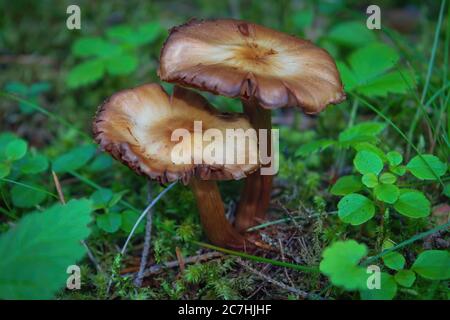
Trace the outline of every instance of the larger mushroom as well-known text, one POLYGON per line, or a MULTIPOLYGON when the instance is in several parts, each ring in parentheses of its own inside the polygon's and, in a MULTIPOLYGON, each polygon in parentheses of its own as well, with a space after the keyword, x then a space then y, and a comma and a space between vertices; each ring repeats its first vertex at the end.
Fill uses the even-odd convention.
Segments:
MULTIPOLYGON (((244 113, 248 115, 253 126, 257 129, 271 129, 271 109, 292 106, 301 107, 305 113, 314 114, 323 110, 327 105, 340 103, 346 98, 335 62, 327 52, 308 41, 255 24, 238 20, 224 19, 204 21, 192 20, 183 25, 172 28, 161 52, 160 60, 159 75, 162 80, 207 91, 229 97, 238 97, 242 100, 244 113)), ((273 175, 261 175, 259 171, 247 177, 237 212, 236 225, 239 230, 244 230, 264 219, 269 204, 273 175)))
POLYGON ((168 95, 160 85, 149 84, 132 89, 119 92, 115 94, 101 105, 96 116, 93 128, 95 139, 102 148, 136 172, 145 175, 162 183, 181 180, 192 188, 196 198, 202 224, 210 241, 217 245, 240 249, 251 247, 251 243, 234 229, 225 216, 223 204, 215 180, 241 179, 259 168, 257 157, 257 139, 250 136, 239 136, 235 139, 246 139, 235 143, 226 140, 224 144, 215 144, 220 149, 215 151, 225 154, 231 147, 236 154, 245 155, 242 163, 229 162, 208 156, 205 150, 213 141, 206 141, 201 135, 201 140, 196 140, 195 134, 206 134, 207 129, 212 129, 226 137, 228 129, 241 129, 246 130, 252 128, 248 120, 240 114, 224 114, 217 111, 200 95, 186 89, 176 86, 172 95, 168 95), (174 158, 175 150, 188 154, 192 161, 180 162, 174 158), (172 135, 177 131, 195 135, 193 139, 172 135), (202 121, 202 132, 197 132, 196 121, 202 121))

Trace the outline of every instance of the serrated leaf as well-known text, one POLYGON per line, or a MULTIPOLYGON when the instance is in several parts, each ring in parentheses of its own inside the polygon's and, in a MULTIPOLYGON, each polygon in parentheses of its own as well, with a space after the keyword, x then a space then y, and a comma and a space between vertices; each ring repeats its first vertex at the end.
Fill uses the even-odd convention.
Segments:
POLYGON ((416 276, 414 272, 410 270, 400 270, 395 274, 394 278, 396 282, 400 285, 404 287, 408 287, 408 288, 412 286, 416 279, 416 276))
POLYGON ((113 233, 119 230, 120 226, 122 222, 122 218, 120 214, 113 212, 108 212, 108 213, 97 216, 96 219, 97 226, 104 231, 108 232, 109 233, 113 233))
POLYGON ((341 196, 360 191, 363 187, 360 179, 357 177, 353 175, 348 175, 350 176, 344 176, 339 178, 330 190, 331 194, 341 196))
POLYGON ((368 141, 373 141, 375 137, 383 131, 386 126, 384 123, 375 122, 367 121, 369 122, 364 122, 356 125, 347 129, 340 133, 338 141, 341 143, 354 143, 368 141))
POLYGON ((90 231, 87 225, 90 221, 90 214, 91 210, 89 200, 72 200, 65 205, 58 204, 42 212, 31 213, 22 218, 15 227, 0 236, 0 289, 0 299, 47 299, 52 298, 55 292, 64 285, 68 276, 66 272, 68 266, 73 265, 84 255, 85 250, 80 241, 84 239, 89 235, 90 231))
POLYGON ((443 250, 428 250, 423 252, 418 256, 411 269, 417 273, 421 276, 427 279, 434 280, 445 280, 450 278, 450 252, 443 250))
POLYGON ((95 152, 96 148, 94 145, 88 144, 90 145, 84 145, 73 149, 67 153, 60 156, 53 161, 53 170, 57 173, 61 173, 76 170, 80 168, 86 164, 93 156, 95 152))
POLYGON ((67 85, 71 88, 75 88, 89 84, 93 83, 101 79, 104 74, 105 70, 104 61, 101 59, 93 59, 81 63, 72 68, 67 75, 66 79, 67 85))
POLYGON ((359 225, 369 220, 374 216, 375 212, 375 207, 372 201, 366 197, 359 194, 353 193, 348 195, 347 195, 340 200, 338 204, 338 215, 340 219, 344 222, 349 223, 353 225, 359 225))
POLYGON ((403 269, 406 261, 402 254, 394 251, 386 254, 382 257, 384 264, 389 268, 397 271, 403 269))
POLYGON ((447 170, 447 165, 440 160, 440 159, 435 156, 429 154, 425 154, 421 157, 418 155, 411 159, 407 165, 407 169, 416 177, 422 180, 437 180, 437 177, 444 175, 447 170))
POLYGON ((334 285, 342 287, 348 290, 354 290, 366 288, 367 275, 365 269, 357 264, 367 253, 367 247, 352 240, 348 240, 346 241, 337 241, 325 249, 322 254, 323 258, 319 267, 321 272, 330 278, 330 280, 334 285))
POLYGON ((381 158, 376 154, 370 151, 363 150, 358 152, 355 157, 353 162, 356 170, 362 174, 372 173, 376 175, 380 173, 383 168, 383 162, 381 158))
POLYGON ((393 48, 381 43, 373 43, 358 50, 351 54, 349 60, 350 65, 357 77, 359 84, 366 84, 395 65, 399 59, 397 52, 393 48))
POLYGON ((374 188, 374 193, 377 200, 382 201, 386 203, 391 204, 395 203, 399 197, 400 193, 399 189, 397 186, 390 184, 380 184, 374 188))
POLYGON ((394 204, 394 208, 401 214, 408 217, 413 218, 420 218, 428 216, 430 213, 430 208, 431 206, 429 201, 424 194, 418 191, 406 191, 401 193, 398 199, 394 204))
POLYGON ((14 206, 21 208, 31 208, 43 202, 47 198, 47 193, 43 191, 40 191, 40 187, 32 183, 28 182, 24 182, 21 184, 16 184, 12 187, 11 192, 11 198, 14 206), (27 185, 28 187, 23 186, 27 185))

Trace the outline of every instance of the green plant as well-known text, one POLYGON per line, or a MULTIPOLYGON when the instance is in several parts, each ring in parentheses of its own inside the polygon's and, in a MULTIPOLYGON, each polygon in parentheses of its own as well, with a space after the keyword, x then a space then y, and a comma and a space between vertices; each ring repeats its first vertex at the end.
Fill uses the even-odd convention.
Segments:
POLYGON ((87 238, 91 232, 87 226, 90 221, 91 205, 87 199, 81 200, 72 200, 65 205, 57 204, 41 212, 29 213, 24 217, 11 229, 0 236, 0 254, 2 258, 0 262, 0 299, 47 299, 52 297, 58 289, 62 287, 68 277, 66 271, 69 266, 74 264, 83 257, 85 250, 80 241, 87 238))
POLYGON ((135 28, 128 25, 120 25, 112 27, 106 30, 105 36, 101 37, 97 36, 88 36, 82 37, 75 42, 72 47, 72 53, 75 57, 85 59, 70 70, 66 78, 66 82, 70 88, 75 88, 93 83, 101 79, 106 74, 113 76, 128 75, 137 69, 139 62, 138 48, 142 46, 149 44, 155 41, 161 34, 163 30, 161 26, 158 22, 151 22, 135 28))
MULTIPOLYGON (((45 81, 37 82, 30 85, 29 86, 21 82, 17 81, 11 81, 5 85, 5 91, 18 95, 26 99, 32 103, 38 103, 40 95, 47 92, 51 89, 51 84, 45 81)), ((25 114, 29 114, 34 113, 35 109, 31 107, 29 103, 25 101, 21 101, 23 102, 19 102, 19 108, 21 112, 25 114)))
MULTIPOLYGON (((419 254, 410 269, 405 269, 405 257, 396 251, 389 252, 383 256, 383 261, 387 271, 382 271, 379 275, 379 287, 370 288, 369 284, 372 272, 367 270, 367 263, 363 260, 369 251, 366 246, 353 240, 337 241, 323 251, 323 259, 320 265, 321 272, 328 276, 331 282, 335 285, 343 288, 348 291, 359 291, 362 299, 377 299, 388 300, 394 298, 398 290, 398 286, 408 288, 412 287, 416 279, 416 274, 428 280, 445 280, 450 278, 450 252, 442 250, 427 250, 419 254), (393 271, 395 275, 391 275, 389 269, 393 271)), ((394 245, 388 241, 383 248, 388 249, 394 245)))

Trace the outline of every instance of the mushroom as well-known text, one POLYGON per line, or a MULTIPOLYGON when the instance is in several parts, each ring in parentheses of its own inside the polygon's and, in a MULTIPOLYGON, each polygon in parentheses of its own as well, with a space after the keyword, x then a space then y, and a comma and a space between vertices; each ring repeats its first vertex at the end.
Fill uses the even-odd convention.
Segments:
MULTIPOLYGON (((270 144, 271 109, 293 106, 300 107, 306 114, 314 114, 323 110, 327 105, 340 103, 346 98, 335 62, 325 50, 317 47, 308 41, 255 24, 243 21, 228 19, 202 21, 192 20, 183 25, 172 28, 161 52, 159 74, 161 80, 199 89, 229 97, 239 97, 242 101, 244 113, 248 116, 255 129, 267 129, 268 139, 270 144)), ((240 232, 265 219, 265 213, 269 205, 273 175, 262 175, 257 171, 246 179, 237 212, 236 226, 240 232)))
POLYGON ((200 215, 201 222, 210 241, 217 245, 240 249, 252 246, 245 237, 238 233, 226 219, 220 193, 215 180, 239 179, 245 177, 259 168, 256 155, 251 159, 253 154, 257 154, 257 138, 242 136, 237 137, 246 140, 233 143, 228 142, 216 144, 221 152, 225 152, 234 147, 234 152, 247 155, 240 165, 210 157, 205 150, 212 142, 202 138, 198 140, 195 135, 205 133, 212 128, 225 136, 229 129, 252 129, 249 121, 241 114, 223 114, 214 109, 202 96, 187 89, 175 86, 173 93, 170 97, 159 84, 148 84, 131 89, 118 92, 104 102, 100 107, 96 115, 93 127, 95 140, 104 150, 139 174, 143 174, 163 184, 180 179, 185 185, 189 184, 195 195, 200 215), (174 151, 178 145, 178 150, 189 155, 189 161, 182 162, 174 158, 174 151), (178 128, 185 133, 193 134, 195 139, 172 137, 178 128), (202 121, 202 132, 198 132, 195 121, 202 121))

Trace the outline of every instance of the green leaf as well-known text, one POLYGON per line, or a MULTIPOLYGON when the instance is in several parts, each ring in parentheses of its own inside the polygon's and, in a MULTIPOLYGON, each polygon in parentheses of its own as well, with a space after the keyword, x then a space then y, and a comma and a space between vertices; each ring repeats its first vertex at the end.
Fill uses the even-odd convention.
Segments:
POLYGON ((96 148, 94 145, 88 144, 90 145, 84 145, 73 149, 67 153, 62 155, 53 161, 53 170, 57 173, 61 173, 76 170, 80 168, 86 164, 94 155, 96 148))
POLYGON ((330 280, 334 285, 342 287, 348 290, 354 290, 366 288, 367 275, 365 269, 362 267, 358 266, 359 261, 365 256, 367 255, 367 247, 352 240, 348 240, 346 241, 337 241, 323 251, 323 259, 320 264, 320 271, 331 279, 330 280))
POLYGON ((370 97, 381 96, 385 96, 389 93, 404 93, 414 86, 414 75, 408 70, 404 69, 389 71, 395 66, 399 59, 399 57, 395 50, 385 44, 377 43, 372 43, 369 45, 361 48, 354 52, 349 58, 350 68, 341 63, 336 64, 341 72, 342 78, 347 90, 354 91, 370 97))
POLYGON ((121 53, 120 47, 119 47, 106 41, 99 37, 84 37, 77 40, 74 44, 72 48, 72 52, 75 56, 84 57, 89 57, 93 56, 98 57, 102 57, 111 55, 115 54, 116 55, 121 53))
POLYGON ((363 21, 348 21, 350 22, 345 22, 335 25, 328 33, 328 38, 342 45, 347 46, 354 47, 358 47, 362 46, 366 44, 373 43, 376 39, 374 31, 368 29, 363 21))
POLYGON ((370 188, 373 188, 378 185, 378 176, 373 173, 367 173, 362 176, 362 183, 366 186, 370 188))
POLYGON ((37 95, 48 91, 51 89, 51 85, 49 82, 43 81, 42 82, 38 82, 31 85, 30 87, 29 94, 32 95, 37 95))
POLYGON ((48 163, 48 159, 44 156, 40 154, 27 154, 19 163, 19 167, 21 172, 25 174, 35 174, 40 173, 46 170, 47 170, 49 164, 48 163))
POLYGON ((96 217, 96 222, 98 227, 104 231, 109 233, 113 233, 117 231, 120 227, 122 222, 122 217, 120 214, 113 212, 108 212, 110 213, 103 214, 96 217))
POLYGON ((358 50, 351 54, 349 60, 350 65, 357 76, 359 83, 366 83, 378 76, 392 67, 398 62, 399 58, 398 54, 393 48, 381 43, 373 43, 358 50))
POLYGON ((396 294, 397 290, 397 285, 394 279, 394 277, 387 273, 383 272, 380 275, 380 289, 373 288, 375 289, 366 289, 360 291, 361 299, 366 300, 390 300, 394 298, 396 294))
POLYGON ((71 88, 75 88, 93 83, 101 79, 105 71, 105 67, 103 59, 93 59, 81 63, 77 65, 72 69, 68 72, 66 79, 67 85, 71 88))
POLYGON ((28 86, 22 83, 14 81, 11 81, 5 85, 5 90, 8 92, 16 94, 22 96, 27 96, 29 92, 29 90, 28 86))
POLYGON ((109 203, 113 196, 113 192, 109 189, 105 188, 101 188, 93 193, 91 197, 92 203, 93 203, 93 207, 95 210, 109 207, 109 203))
POLYGON ((358 152, 363 150, 372 152, 378 155, 383 161, 383 162, 387 160, 386 157, 386 156, 382 150, 371 143, 367 142, 359 142, 357 143, 352 143, 351 146, 358 152))
POLYGON ((89 171, 96 172, 104 170, 111 168, 112 164, 113 164, 113 160, 109 155, 105 153, 101 153, 96 157, 88 167, 89 171))
POLYGON ((343 222, 349 223, 353 225, 359 225, 371 219, 374 215, 375 211, 375 207, 372 201, 366 197, 359 194, 354 193, 347 195, 340 200, 338 204, 338 215, 343 222))
POLYGON ((154 42, 165 29, 163 27, 160 23, 156 21, 157 22, 152 22, 144 24, 138 27, 136 34, 137 34, 137 44, 140 45, 146 44, 154 42))
POLYGON ((9 175, 10 171, 11 168, 9 164, 5 163, 1 163, 0 161, 0 178, 3 178, 9 175))
POLYGON ((376 175, 380 173, 383 168, 383 162, 381 158, 376 154, 372 152, 363 150, 357 153, 355 158, 353 162, 356 170, 362 174, 372 173, 376 175))
POLYGON ((413 175, 419 179, 424 180, 437 180, 437 177, 443 176, 447 170, 447 165, 438 158, 432 155, 428 154, 423 154, 422 158, 418 155, 411 159, 409 163, 407 164, 407 168, 413 175))
POLYGON ((434 280, 445 280, 450 278, 450 252, 443 250, 428 250, 423 252, 418 256, 411 269, 421 276, 427 279, 434 280))
POLYGON ((341 196, 356 192, 361 190, 362 188, 363 187, 359 178, 353 175, 348 175, 350 176, 344 176, 339 178, 330 190, 331 194, 341 196))
POLYGON ((374 193, 376 198, 380 201, 391 204, 395 203, 399 197, 400 192, 398 187, 394 185, 390 184, 380 184, 374 188, 374 193))
POLYGON ((126 54, 122 55, 118 55, 110 57, 106 60, 105 65, 107 72, 112 75, 124 75, 129 74, 136 70, 138 64, 138 60, 136 56, 131 54, 126 54))
POLYGON ((56 291, 65 285, 68 275, 66 271, 69 266, 74 265, 84 255, 85 250, 80 241, 88 237, 90 231, 87 226, 90 221, 90 214, 91 210, 89 200, 72 200, 65 205, 57 204, 42 212, 29 213, 19 221, 16 226, 0 236, 0 290, 0 299, 47 299, 52 298, 56 291))
POLYGON ((416 279, 416 276, 414 272, 410 270, 400 270, 395 274, 394 278, 396 282, 400 285, 404 287, 408 287, 408 288, 412 286, 416 279))
POLYGON ((327 139, 323 139, 319 140, 313 141, 303 145, 296 151, 295 156, 302 156, 302 157, 311 155, 313 153, 318 151, 322 151, 335 143, 333 140, 327 139))
POLYGON ((20 185, 15 184, 11 190, 11 196, 14 206, 21 208, 30 208, 35 206, 41 203, 46 199, 47 195, 44 191, 40 191, 39 187, 32 183, 28 182, 24 182, 22 183, 30 187, 27 187, 20 185))
POLYGON ((24 157, 27 151, 28 146, 26 141, 21 139, 16 139, 11 141, 6 145, 5 154, 7 159, 11 161, 15 161, 20 159, 24 157))
POLYGON ((390 173, 383 173, 380 177, 380 182, 384 184, 393 184, 397 181, 397 177, 394 175, 390 173))
POLYGON ((382 257, 384 264, 389 268, 397 271, 403 269, 406 261, 402 254, 394 251, 386 254, 382 257))
POLYGON ((450 183, 447 183, 444 188, 443 193, 447 198, 450 198, 450 183))
POLYGON ((391 151, 386 154, 389 165, 393 166, 397 166, 401 164, 403 160, 403 158, 401 154, 399 152, 395 151, 391 151))
MULTIPOLYGON (((122 212, 122 223, 121 228, 124 232, 129 233, 130 233, 134 225, 137 221, 140 215, 139 213, 132 210, 126 210, 122 212)), ((145 229, 145 225, 144 220, 140 222, 140 223, 136 229, 135 233, 142 233, 145 229)))
POLYGON ((406 172, 406 166, 400 165, 398 166, 393 167, 391 166, 390 165, 389 170, 393 173, 399 176, 403 176, 406 172))
POLYGON ((367 121, 369 122, 364 122, 351 127, 345 130, 340 133, 338 141, 343 144, 348 143, 346 144, 352 143, 368 141, 373 141, 377 135, 381 133, 385 129, 386 125, 383 123, 375 122, 367 121))
POLYGON ((430 208, 431 206, 429 201, 424 194, 418 191, 406 191, 401 193, 398 199, 394 204, 394 208, 401 214, 408 217, 413 218, 420 218, 428 216, 430 213, 430 208))

